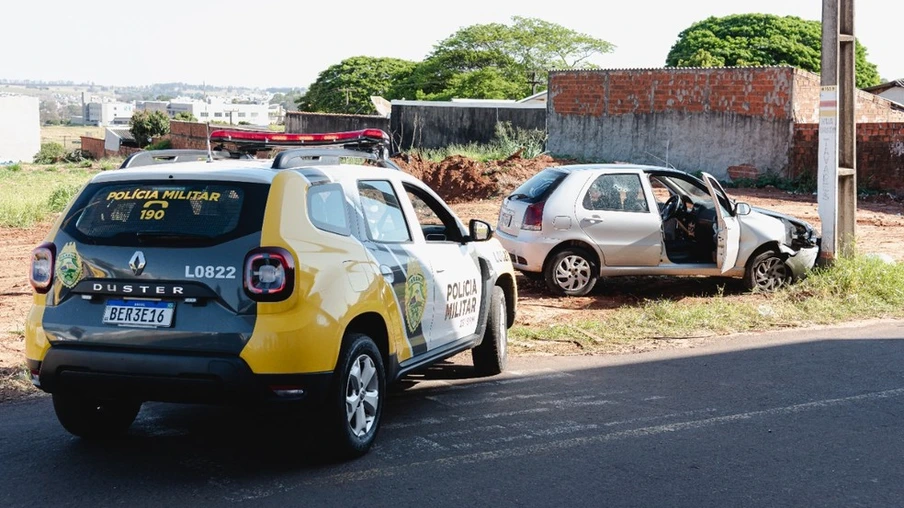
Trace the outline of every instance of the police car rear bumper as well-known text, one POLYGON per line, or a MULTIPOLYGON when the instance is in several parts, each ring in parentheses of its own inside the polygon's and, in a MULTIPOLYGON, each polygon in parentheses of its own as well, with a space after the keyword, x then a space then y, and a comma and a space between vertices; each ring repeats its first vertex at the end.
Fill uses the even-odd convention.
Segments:
POLYGON ((295 374, 290 375, 255 374, 241 358, 225 355, 177 354, 94 348, 54 346, 48 351, 42 363, 29 360, 29 369, 37 375, 39 387, 47 393, 63 390, 99 398, 126 398, 130 400, 219 404, 241 402, 298 402, 313 403, 322 400, 332 378, 332 373, 295 374))

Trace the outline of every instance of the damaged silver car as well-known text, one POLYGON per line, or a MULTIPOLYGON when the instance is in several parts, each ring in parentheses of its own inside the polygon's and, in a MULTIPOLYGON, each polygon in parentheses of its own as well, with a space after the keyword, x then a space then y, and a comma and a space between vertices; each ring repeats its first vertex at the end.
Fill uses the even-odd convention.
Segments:
POLYGON ((547 168, 526 181, 502 202, 495 235, 510 254, 514 266, 528 277, 545 281, 547 287, 556 294, 578 296, 588 294, 602 277, 631 275, 722 276, 741 278, 749 290, 771 291, 802 277, 815 265, 821 241, 812 227, 802 220, 733 200, 713 176, 702 172, 702 178, 671 168, 623 164, 580 164, 547 168))

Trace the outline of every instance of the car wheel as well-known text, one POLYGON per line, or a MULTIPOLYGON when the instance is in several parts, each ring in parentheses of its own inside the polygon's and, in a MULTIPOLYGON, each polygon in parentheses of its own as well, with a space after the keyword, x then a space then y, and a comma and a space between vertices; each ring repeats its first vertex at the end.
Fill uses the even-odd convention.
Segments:
POLYGON ((545 278, 548 288, 555 293, 570 296, 582 296, 588 294, 594 287, 598 279, 598 268, 596 263, 593 259, 585 250, 577 248, 569 248, 556 253, 546 266, 545 273, 545 278))
POLYGON ((381 354, 372 339, 366 335, 355 333, 346 337, 345 346, 340 356, 335 378, 329 395, 326 419, 327 429, 333 436, 335 455, 344 458, 356 457, 365 454, 374 441, 380 425, 386 389, 385 373, 381 354))
POLYGON ((101 439, 124 433, 132 424, 140 410, 141 403, 137 402, 120 400, 106 401, 67 392, 54 392, 52 396, 53 406, 58 420, 69 433, 86 439, 101 439))
POLYGON ((745 285, 748 290, 758 290, 766 292, 772 292, 791 282, 792 278, 790 267, 786 264, 784 259, 773 250, 768 250, 761 253, 748 263, 745 273, 745 285))
POLYGON ((487 325, 481 344, 471 350, 475 370, 479 375, 488 376, 499 374, 504 370, 507 360, 507 317, 505 296, 501 287, 493 286, 487 325))

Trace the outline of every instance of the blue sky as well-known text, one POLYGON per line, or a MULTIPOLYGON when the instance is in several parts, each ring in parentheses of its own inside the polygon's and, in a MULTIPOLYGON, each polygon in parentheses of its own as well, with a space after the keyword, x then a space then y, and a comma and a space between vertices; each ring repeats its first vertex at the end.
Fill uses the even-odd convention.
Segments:
MULTIPOLYGON (((324 69, 352 56, 390 57, 421 61, 436 44, 465 26, 497 22, 509 24, 513 15, 538 18, 616 44, 616 50, 593 61, 606 68, 638 68, 661 67, 679 32, 705 17, 756 12, 820 20, 823 0, 772 0, 611 1, 588 4, 586 0, 522 1, 501 0, 436 3, 408 0, 313 2, 211 0, 206 2, 163 0, 153 2, 32 0, 5 2, 0 41, 0 79, 67 80, 108 85, 144 85, 161 82, 179 82, 260 87, 310 85, 324 69)), ((899 28, 904 2, 893 0, 855 0, 855 34, 884 79, 904 79, 904 53, 899 28)))

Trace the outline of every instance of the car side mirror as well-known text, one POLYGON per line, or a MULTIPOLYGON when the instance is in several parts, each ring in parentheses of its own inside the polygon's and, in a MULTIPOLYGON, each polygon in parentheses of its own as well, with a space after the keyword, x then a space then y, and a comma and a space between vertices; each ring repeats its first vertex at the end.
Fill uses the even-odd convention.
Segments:
POLYGON ((735 205, 735 215, 741 216, 742 215, 747 215, 751 213, 752 209, 750 205, 744 202, 740 202, 735 205))
POLYGON ((486 241, 492 238, 493 232, 492 227, 485 221, 477 219, 471 219, 469 223, 469 236, 468 241, 486 241))

